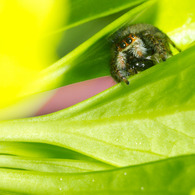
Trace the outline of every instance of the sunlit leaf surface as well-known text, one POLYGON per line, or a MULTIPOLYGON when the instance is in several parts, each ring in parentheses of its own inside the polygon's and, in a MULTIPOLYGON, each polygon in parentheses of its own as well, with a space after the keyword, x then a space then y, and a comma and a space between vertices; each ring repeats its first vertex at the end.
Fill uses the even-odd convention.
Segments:
POLYGON ((65 174, 61 173, 40 173, 29 171, 1 169, 0 174, 1 178, 5 179, 0 181, 0 189, 2 189, 1 193, 8 192, 37 194, 120 194, 137 195, 141 194, 160 195, 184 195, 193 194, 195 187, 194 183, 195 177, 193 173, 195 173, 194 156, 184 156, 148 164, 112 170, 108 171, 84 173, 65 174))

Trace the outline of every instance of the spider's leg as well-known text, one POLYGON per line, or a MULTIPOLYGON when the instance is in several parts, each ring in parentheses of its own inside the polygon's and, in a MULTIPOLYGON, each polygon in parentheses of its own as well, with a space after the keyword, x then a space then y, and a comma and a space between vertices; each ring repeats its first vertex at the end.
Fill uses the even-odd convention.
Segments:
POLYGON ((112 62, 111 71, 111 73, 114 79, 118 82, 124 81, 127 85, 129 85, 129 81, 127 80, 128 74, 127 70, 126 69, 126 62, 127 64, 126 54, 125 54, 122 52, 118 52, 115 56, 112 62))
POLYGON ((177 52, 181 52, 181 49, 177 47, 173 41, 167 36, 167 39, 170 44, 175 48, 179 51, 177 52))
POLYGON ((116 72, 120 79, 126 83, 128 85, 129 85, 129 81, 127 79, 120 70, 116 70, 116 72))
POLYGON ((143 31, 141 35, 144 40, 145 44, 154 51, 152 59, 155 63, 155 64, 160 62, 161 60, 164 61, 171 55, 172 55, 172 53, 169 46, 167 37, 164 33, 157 31, 152 34, 150 32, 146 31, 144 33, 143 31))

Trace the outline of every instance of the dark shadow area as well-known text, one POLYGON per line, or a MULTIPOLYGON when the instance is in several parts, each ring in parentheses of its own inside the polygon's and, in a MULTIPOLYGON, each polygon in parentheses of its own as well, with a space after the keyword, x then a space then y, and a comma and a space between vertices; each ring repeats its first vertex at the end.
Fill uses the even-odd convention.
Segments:
POLYGON ((69 149, 53 145, 42 143, 37 143, 19 142, 1 142, 2 145, 0 145, 1 151, 0 155, 8 155, 19 156, 32 157, 48 158, 67 159, 80 160, 95 161, 94 159, 82 154, 69 149), (3 149, 6 152, 4 153, 3 154, 3 149))
POLYGON ((3 169, 15 170, 28 171, 30 170, 20 168, 16 168, 6 167, 0 167, 0 170, 3 169))
POLYGON ((18 192, 6 190, 0 190, 0 195, 31 195, 27 193, 25 193, 18 192))
MULTIPOLYGON (((60 59, 78 46, 87 40, 99 31, 112 22, 116 19, 121 16, 125 13, 129 11, 130 9, 126 9, 117 13, 104 17, 99 18, 82 24, 64 31, 62 37, 62 38, 57 49, 57 54, 59 58, 60 59)), ((140 6, 138 5, 135 6, 131 8, 132 9, 137 6, 140 6)))

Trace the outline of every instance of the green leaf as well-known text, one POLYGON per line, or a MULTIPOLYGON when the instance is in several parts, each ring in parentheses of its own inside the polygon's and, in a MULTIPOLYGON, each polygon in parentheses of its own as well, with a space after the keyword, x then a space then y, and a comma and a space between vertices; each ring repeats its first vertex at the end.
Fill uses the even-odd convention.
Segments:
POLYGON ((137 195, 141 194, 160 195, 186 195, 193 194, 195 189, 194 179, 195 181, 195 155, 191 156, 186 156, 169 159, 161 161, 138 166, 128 167, 107 171, 86 173, 63 174, 57 173, 46 173, 4 169, 0 169, 0 177, 4 179, 0 181, 0 189, 6 192, 6 190, 17 193, 44 194, 110 194, 120 194, 137 195))
POLYGON ((20 142, 11 142, 5 141, 7 142, 0 142, 0 154, 4 154, 21 156, 23 157, 48 158, 70 159, 94 161, 94 159, 92 159, 86 156, 76 152, 60 147, 59 147, 52 145, 40 143, 36 143, 20 142))
POLYGON ((6 121, 0 123, 1 134, 0 135, 0 141, 11 141, 38 142, 56 145, 70 149, 115 166, 123 166, 147 162, 184 154, 191 154, 195 152, 194 143, 195 132, 193 123, 195 102, 194 90, 194 64, 195 46, 194 46, 160 64, 153 67, 135 76, 130 79, 130 86, 126 86, 123 82, 83 102, 71 107, 49 115, 25 119, 6 121))
POLYGON ((69 16, 66 22, 64 27, 62 29, 58 29, 56 32, 62 31, 73 27, 81 24, 98 18, 107 16, 121 11, 125 9, 133 7, 142 3, 147 0, 122 0, 124 1, 112 0, 112 2, 111 2, 107 0, 102 1, 98 0, 93 0, 93 2, 89 0, 82 1, 80 0, 76 0, 72 1, 69 1, 67 5, 66 11, 68 12, 69 16))

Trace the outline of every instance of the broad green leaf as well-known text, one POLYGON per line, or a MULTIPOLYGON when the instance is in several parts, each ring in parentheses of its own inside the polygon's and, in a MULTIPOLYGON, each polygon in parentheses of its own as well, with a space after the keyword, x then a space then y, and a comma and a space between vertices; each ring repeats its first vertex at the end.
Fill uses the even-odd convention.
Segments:
POLYGON ((131 83, 129 87, 122 83, 115 86, 83 102, 64 110, 49 115, 25 119, 6 121, 0 123, 1 134, 0 135, 0 141, 11 141, 38 142, 56 145, 70 149, 106 163, 117 166, 123 166, 142 163, 184 154, 191 154, 195 152, 194 143, 195 132, 194 131, 194 104, 195 100, 194 91, 194 65, 193 57, 195 54, 195 46, 171 58, 165 62, 155 66, 129 79, 131 83))
POLYGON ((195 155, 191 156, 184 156, 151 163, 137 166, 120 168, 113 170, 97 172, 65 174, 61 173, 46 173, 6 169, 0 169, 0 177, 4 179, 0 181, 0 189, 2 193, 7 191, 9 192, 33 194, 71 194, 120 194, 137 195, 141 194, 160 195, 190 195, 194 193, 195 187, 194 181, 195 179, 195 155))

